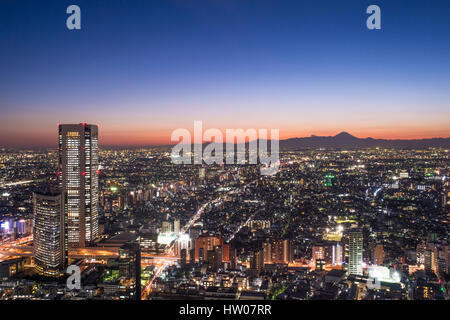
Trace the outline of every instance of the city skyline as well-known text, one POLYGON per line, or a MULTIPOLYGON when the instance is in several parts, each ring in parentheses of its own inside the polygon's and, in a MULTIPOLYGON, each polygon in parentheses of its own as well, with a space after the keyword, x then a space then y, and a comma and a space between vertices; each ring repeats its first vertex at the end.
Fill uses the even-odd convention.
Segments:
POLYGON ((279 310, 295 312, 308 301, 377 301, 450 300, 450 61, 449 22, 450 2, 367 0, 96 0, 24 1, 3 0, 0 9, 0 301, 42 300, 59 301, 139 301, 166 316, 229 317, 254 315, 279 317, 279 310))
MULTIPOLYGON (((58 125, 58 155, 47 151, 16 151, 0 153, 2 181, 16 181, 0 186, 0 278, 2 299, 86 299, 139 300, 191 298, 198 300, 274 300, 363 300, 394 299, 443 300, 448 298, 448 273, 450 269, 450 247, 448 243, 448 227, 450 202, 448 150, 441 148, 410 149, 380 148, 333 149, 319 148, 281 152, 281 171, 271 175, 261 175, 258 164, 243 163, 233 166, 213 165, 205 166, 176 165, 164 148, 111 150, 97 154, 98 127, 87 123, 58 125), (39 285, 39 290, 31 292, 30 287, 39 285), (34 179, 17 181, 24 177, 34 179)), ((344 141, 355 138, 344 132, 332 138, 344 141)))
POLYGON ((177 128, 190 128, 194 120, 202 120, 209 128, 278 128, 282 139, 314 135, 333 135, 345 130, 360 137, 399 139, 450 137, 450 110, 448 106, 450 81, 449 43, 444 40, 450 32, 446 13, 450 10, 450 3, 442 3, 438 11, 434 5, 417 2, 382 2, 382 29, 374 31, 365 27, 367 1, 323 2, 320 8, 312 1, 220 1, 215 2, 199 0, 191 2, 175 1, 135 2, 132 6, 116 1, 104 8, 97 2, 79 1, 82 14, 81 30, 69 31, 65 25, 67 1, 28 3, 28 11, 12 1, 1 3, 0 18, 5 27, 0 30, 3 41, 0 57, 2 72, 0 79, 0 145, 10 147, 54 146, 54 124, 87 121, 101 124, 103 145, 159 145, 170 143, 170 133, 177 128))

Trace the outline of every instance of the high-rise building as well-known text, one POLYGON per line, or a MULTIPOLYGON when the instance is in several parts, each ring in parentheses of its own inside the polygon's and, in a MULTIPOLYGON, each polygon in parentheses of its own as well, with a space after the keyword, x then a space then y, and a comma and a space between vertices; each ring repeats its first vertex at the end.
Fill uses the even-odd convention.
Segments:
POLYGON ((374 254, 373 252, 374 260, 374 264, 378 265, 382 265, 384 261, 384 248, 382 244, 377 244, 374 249, 374 254))
POLYGON ((67 264, 67 248, 65 228, 65 222, 64 205, 65 207, 64 195, 60 193, 53 193, 49 192, 44 194, 38 193, 33 193, 34 216, 33 245, 35 268, 38 273, 47 276, 59 276, 65 268, 67 264))
POLYGON ((426 243, 423 241, 417 245, 416 250, 417 264, 424 264, 425 262, 425 252, 427 248, 426 243))
POLYGON ((312 246, 312 260, 314 264, 318 260, 323 260, 327 264, 339 265, 342 264, 342 248, 338 243, 329 242, 331 243, 319 244, 312 246))
POLYGON ((253 254, 251 261, 251 268, 257 270, 258 273, 260 273, 263 271, 264 267, 264 252, 261 248, 261 250, 255 251, 253 254))
POLYGON ((343 247, 338 243, 337 243, 332 246, 332 264, 336 266, 341 266, 343 262, 343 247))
POLYGON ((222 261, 225 262, 230 262, 231 260, 230 253, 231 249, 231 245, 228 243, 223 243, 222 248, 222 261))
POLYGON ((140 300, 141 296, 141 255, 139 243, 135 242, 129 242, 122 245, 119 249, 119 256, 118 260, 119 266, 119 276, 128 293, 128 298, 135 300, 140 300))
POLYGON ((269 264, 275 263, 286 264, 293 262, 293 249, 292 240, 285 239, 287 240, 277 240, 271 243, 264 243, 263 245, 264 263, 269 264))
POLYGON ((428 272, 436 273, 437 275, 438 269, 438 251, 436 245, 432 243, 428 243, 427 250, 425 250, 424 257, 424 263, 425 271, 428 272))
POLYGON ((351 231, 349 234, 349 268, 348 270, 350 275, 363 275, 362 267, 363 255, 363 236, 361 231, 351 231))
POLYGON ((67 197, 67 223, 68 243, 69 247, 84 247, 95 239, 98 235, 98 136, 98 127, 94 125, 83 124, 65 124, 59 125, 59 173, 61 186, 67 197))
POLYGON ((195 241, 195 260, 199 262, 201 257, 204 260, 208 259, 207 258, 207 252, 213 250, 217 246, 223 246, 224 242, 222 238, 223 237, 207 236, 199 236, 195 241))

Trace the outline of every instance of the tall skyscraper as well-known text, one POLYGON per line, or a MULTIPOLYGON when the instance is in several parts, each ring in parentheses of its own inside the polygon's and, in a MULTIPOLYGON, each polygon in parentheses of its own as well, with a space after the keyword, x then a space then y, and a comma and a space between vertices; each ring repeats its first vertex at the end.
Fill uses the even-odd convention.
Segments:
POLYGON ((363 236, 361 231, 351 231, 349 234, 349 268, 348 270, 350 275, 363 275, 362 269, 363 251, 363 236))
POLYGON ((59 276, 67 264, 67 248, 65 228, 64 199, 64 195, 60 193, 49 193, 44 194, 38 193, 33 193, 34 215, 33 245, 35 266, 38 273, 47 276, 59 276))
POLYGON ((119 276, 128 293, 129 293, 128 298, 135 300, 141 300, 141 256, 140 247, 137 242, 129 242, 122 245, 119 249, 119 276))
POLYGON ((60 184, 67 198, 67 207, 66 211, 67 217, 68 247, 84 247, 94 240, 98 235, 98 127, 94 125, 83 124, 65 124, 59 125, 59 168, 60 184))

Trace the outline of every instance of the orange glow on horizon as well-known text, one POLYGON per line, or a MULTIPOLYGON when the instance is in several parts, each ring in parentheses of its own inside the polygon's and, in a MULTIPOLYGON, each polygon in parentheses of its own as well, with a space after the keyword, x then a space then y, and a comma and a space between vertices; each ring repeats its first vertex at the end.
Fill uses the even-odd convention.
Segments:
MULTIPOLYGON (((376 139, 385 139, 389 140, 398 139, 408 140, 413 139, 446 138, 450 137, 450 129, 442 126, 437 126, 432 128, 426 127, 403 127, 399 128, 385 127, 381 127, 375 128, 329 128, 315 129, 307 128, 300 130, 297 128, 289 127, 280 129, 279 134, 281 140, 292 138, 310 137, 311 135, 322 136, 334 136, 340 132, 345 131, 358 138, 365 138, 370 137, 376 139)), ((99 144, 102 146, 149 146, 172 145, 178 143, 178 141, 171 141, 171 134, 176 128, 164 128, 146 129, 141 127, 137 128, 130 128, 110 126, 104 124, 99 127, 99 144)), ((57 147, 57 133, 53 127, 44 131, 32 128, 29 128, 29 132, 25 132, 19 128, 17 131, 13 129, 6 132, 0 129, 0 137, 6 138, 1 143, 2 147, 57 147)), ((185 127, 191 134, 192 141, 193 139, 193 125, 185 127)), ((203 133, 212 127, 203 124, 203 133)), ((260 129, 267 129, 270 137, 270 126, 261 126, 260 129)), ((225 128, 218 128, 222 133, 225 140, 225 128)), ((240 126, 230 126, 229 129, 236 129, 240 126)), ((245 130, 250 128, 242 127, 245 130)))
MULTIPOLYGON (((419 139, 446 138, 450 137, 450 130, 443 130, 438 132, 431 130, 419 130, 415 131, 409 130, 396 131, 394 130, 378 131, 346 130, 321 130, 310 132, 295 130, 280 130, 280 140, 284 140, 294 138, 301 138, 314 136, 334 136, 344 131, 358 138, 367 138, 393 140, 410 140, 419 139)), ((177 144, 179 141, 171 141, 172 130, 160 130, 156 132, 148 132, 144 131, 118 135, 114 135, 114 133, 101 134, 100 139, 101 145, 110 146, 123 146, 170 145, 177 144)), ((226 138, 225 129, 221 129, 224 141, 226 138)), ((191 132, 191 138, 193 143, 194 136, 192 130, 187 130, 191 132)), ((268 129, 270 139, 270 128, 269 131, 268 129)), ((245 130, 249 128, 242 128, 245 130)), ((207 129, 206 127, 203 132, 207 129)))

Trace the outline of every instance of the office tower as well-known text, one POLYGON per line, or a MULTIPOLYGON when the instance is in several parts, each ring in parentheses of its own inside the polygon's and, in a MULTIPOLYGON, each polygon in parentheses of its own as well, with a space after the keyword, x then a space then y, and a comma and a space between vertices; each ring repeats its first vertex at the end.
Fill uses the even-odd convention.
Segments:
POLYGON ((141 296, 141 254, 139 244, 136 242, 129 242, 122 245, 119 249, 119 256, 118 260, 119 268, 119 276, 123 285, 127 288, 127 292, 129 293, 129 298, 135 300, 140 300, 141 296))
POLYGON ((15 225, 16 225, 15 230, 19 235, 25 236, 31 234, 33 231, 33 220, 31 219, 21 219, 17 221, 16 220, 15 225))
POLYGON ((84 247, 93 241, 98 235, 98 129, 96 125, 90 125, 84 124, 67 124, 59 125, 59 166, 60 184, 67 198, 67 221, 68 243, 69 247, 84 247))
POLYGON ((226 243, 225 242, 222 246, 222 262, 230 262, 231 260, 230 254, 231 246, 230 244, 226 243))
POLYGON ((433 244, 429 244, 427 250, 425 250, 424 257, 424 263, 425 271, 428 272, 437 274, 438 270, 438 251, 435 245, 433 244))
POLYGON ((349 234, 349 271, 348 269, 350 275, 363 275, 362 268, 363 246, 363 236, 361 231, 351 231, 349 234))
POLYGON ((270 243, 269 242, 265 242, 266 243, 263 243, 264 261, 267 264, 271 264, 272 262, 272 247, 270 243))
POLYGON ((294 259, 293 250, 293 244, 292 240, 287 240, 287 239, 283 241, 283 259, 284 263, 292 263, 294 259))
POLYGON ((284 263, 284 245, 282 240, 278 240, 280 241, 274 241, 272 244, 272 259, 274 263, 284 263))
POLYGON ((324 246, 324 258, 325 264, 332 264, 333 258, 333 254, 334 246, 330 243, 324 246))
POLYGON ((251 268, 257 270, 258 274, 262 272, 264 268, 264 252, 262 248, 261 250, 255 251, 253 254, 251 261, 251 268))
POLYGON ((424 259, 425 271, 428 272, 433 272, 432 268, 433 264, 434 254, 432 250, 426 250, 424 254, 424 259))
POLYGON ((195 257, 196 261, 199 261, 201 257, 205 261, 207 257, 206 258, 207 251, 214 250, 214 247, 219 246, 223 246, 223 241, 222 237, 208 236, 199 236, 195 241, 195 257))
POLYGON ((382 244, 377 244, 374 249, 374 254, 373 252, 374 260, 374 264, 378 265, 382 265, 384 261, 384 249, 382 244))
POLYGON ((33 246, 35 267, 37 272, 46 276, 58 276, 65 268, 67 264, 67 250, 65 232, 64 196, 60 193, 53 193, 49 192, 44 194, 38 193, 33 194, 34 215, 33 246))
POLYGON ((267 264, 276 263, 283 264, 287 264, 293 262, 293 249, 292 240, 284 240, 277 240, 272 243, 263 243, 264 262, 267 264))
POLYGON ((343 262, 343 248, 340 244, 336 243, 336 244, 332 246, 332 264, 336 266, 341 266, 343 262))
POLYGON ((417 264, 424 264, 425 262, 425 252, 427 248, 426 243, 423 241, 419 243, 416 248, 417 264))

